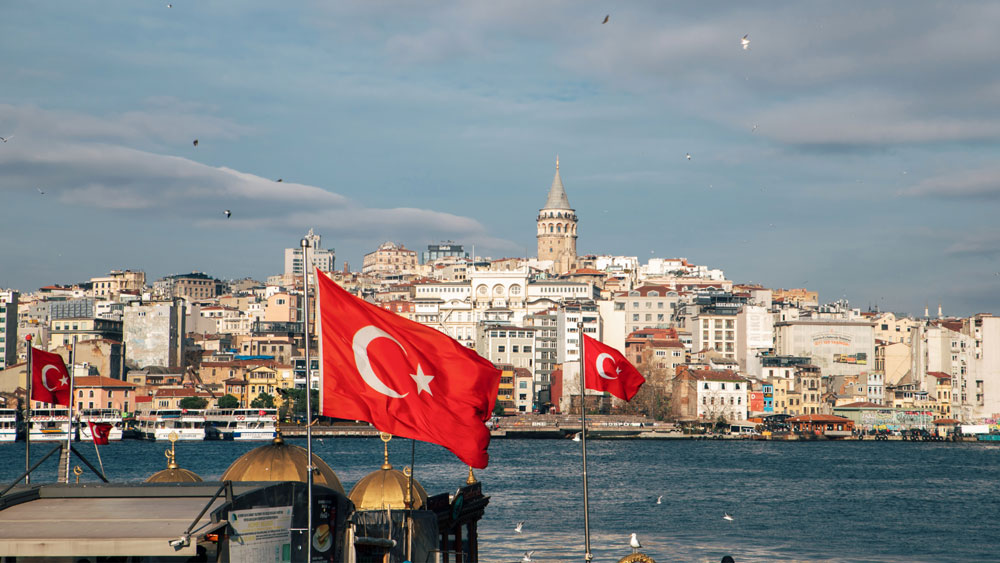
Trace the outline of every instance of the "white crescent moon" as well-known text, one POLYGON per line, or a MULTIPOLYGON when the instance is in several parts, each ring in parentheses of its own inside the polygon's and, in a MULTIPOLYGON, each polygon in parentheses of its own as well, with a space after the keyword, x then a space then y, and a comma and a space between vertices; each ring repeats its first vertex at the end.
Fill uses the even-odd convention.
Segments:
POLYGON ((42 384, 45 389, 51 392, 55 392, 55 388, 49 387, 47 380, 47 371, 50 369, 54 369, 58 371, 58 369, 55 365, 49 364, 42 368, 41 379, 42 384))
POLYGON ((606 359, 610 360, 614 363, 614 358, 610 354, 606 353, 601 353, 598 357, 596 361, 597 372, 599 376, 605 379, 617 379, 617 377, 609 376, 604 372, 603 367, 604 360, 606 359))
POLYGON ((401 394, 384 384, 373 371, 367 349, 368 345, 377 338, 388 338, 394 342, 403 349, 399 343, 387 333, 371 324, 357 331, 354 336, 352 342, 357 370, 366 384, 374 390, 391 398, 404 398, 408 393, 401 394))

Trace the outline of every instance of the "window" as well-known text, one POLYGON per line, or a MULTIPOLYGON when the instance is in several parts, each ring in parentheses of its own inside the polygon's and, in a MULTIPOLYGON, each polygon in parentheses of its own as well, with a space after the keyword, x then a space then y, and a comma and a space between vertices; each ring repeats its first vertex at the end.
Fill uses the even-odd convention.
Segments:
POLYGON ((706 381, 703 385, 703 389, 707 390, 709 389, 709 385, 706 381))
POLYGON ((518 353, 519 351, 519 346, 517 345, 512 345, 512 353, 518 353))
POLYGON ((500 353, 504 353, 505 351, 505 346, 503 345, 498 345, 498 350, 496 350, 500 353))

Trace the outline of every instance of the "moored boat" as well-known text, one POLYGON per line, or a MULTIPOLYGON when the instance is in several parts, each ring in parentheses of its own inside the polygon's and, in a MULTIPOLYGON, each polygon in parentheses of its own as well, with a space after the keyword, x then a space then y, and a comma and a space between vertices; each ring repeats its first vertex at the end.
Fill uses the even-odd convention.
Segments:
POLYGON ((32 442, 41 441, 51 441, 66 440, 69 434, 70 428, 70 421, 68 409, 31 409, 29 428, 30 439, 32 442))
POLYGON ((14 409, 0 409, 0 443, 7 442, 15 442, 17 435, 17 411, 14 409))
POLYGON ((178 440, 186 441, 195 440, 204 440, 206 435, 205 424, 206 418, 203 410, 175 409, 166 409, 151 412, 137 417, 137 429, 141 438, 159 441, 168 440, 171 433, 175 433, 178 440))
POLYGON ((206 439, 223 440, 271 440, 276 437, 277 415, 277 409, 271 408, 251 408, 247 409, 219 409, 206 411, 206 439))

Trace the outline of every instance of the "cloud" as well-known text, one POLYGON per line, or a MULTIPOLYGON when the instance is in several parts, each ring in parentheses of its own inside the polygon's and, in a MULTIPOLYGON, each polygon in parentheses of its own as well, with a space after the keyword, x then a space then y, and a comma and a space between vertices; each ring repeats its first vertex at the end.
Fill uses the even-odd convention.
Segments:
POLYGON ((968 171, 961 171, 927 179, 911 187, 900 190, 900 195, 914 197, 951 198, 991 200, 1000 199, 1000 167, 995 166, 968 171))
MULTIPOLYGON (((133 213, 155 214, 159 218, 188 221, 194 217, 213 217, 209 219, 195 219, 195 225, 203 227, 225 224, 229 229, 302 229, 302 225, 314 225, 331 236, 379 241, 394 237, 488 238, 484 226, 473 218, 427 209, 409 207, 373 208, 343 195, 315 186, 292 182, 279 182, 223 166, 211 166, 184 157, 160 154, 127 146, 131 140, 139 144, 157 134, 146 125, 169 117, 169 112, 152 116, 134 112, 112 116, 108 120, 69 112, 51 112, 32 106, 20 107, 0 105, 0 114, 16 117, 20 131, 30 131, 24 144, 20 136, 5 144, 0 152, 0 188, 12 195, 17 192, 34 194, 37 187, 61 205, 133 213), (84 132, 91 131, 101 138, 116 137, 120 143, 88 139, 84 132), (231 208, 234 218, 226 220, 221 211, 231 208)), ((494 239, 493 244, 501 249, 505 242, 494 239)), ((226 127, 232 132, 240 131, 240 126, 226 127)))
POLYGON ((981 232, 968 234, 957 240, 946 248, 945 252, 950 255, 989 258, 1000 256, 1000 232, 987 232, 983 231, 981 232))

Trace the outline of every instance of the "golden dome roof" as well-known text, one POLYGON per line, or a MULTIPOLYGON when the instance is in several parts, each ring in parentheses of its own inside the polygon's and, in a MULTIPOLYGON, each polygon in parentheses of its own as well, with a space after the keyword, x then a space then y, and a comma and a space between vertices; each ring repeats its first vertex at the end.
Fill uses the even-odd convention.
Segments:
POLYGON ((382 467, 361 479, 353 488, 348 496, 358 510, 407 509, 405 508, 420 509, 426 505, 428 495, 420 483, 409 476, 409 470, 403 471, 395 470, 388 461, 387 442, 387 435, 383 435, 382 439, 385 443, 385 458, 382 467), (410 485, 412 481, 413 506, 407 506, 410 495, 410 485))
POLYGON ((148 483, 169 483, 192 482, 202 482, 203 480, 196 474, 191 471, 182 468, 176 467, 162 470, 149 477, 145 482, 148 483))
MULTIPOLYGON (((282 438, 279 434, 270 444, 253 449, 234 461, 223 474, 220 480, 245 481, 307 481, 307 450, 299 446, 285 444, 282 438)), ((316 454, 312 454, 312 463, 316 470, 313 476, 313 482, 344 494, 344 489, 334 471, 321 459, 316 454)))
POLYGON ((174 448, 174 443, 177 439, 177 435, 172 432, 169 438, 171 442, 171 450, 165 450, 165 455, 168 461, 167 468, 156 473, 149 477, 145 482, 150 483, 169 483, 192 482, 203 482, 202 478, 193 472, 179 467, 176 461, 176 454, 174 448))

